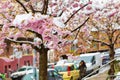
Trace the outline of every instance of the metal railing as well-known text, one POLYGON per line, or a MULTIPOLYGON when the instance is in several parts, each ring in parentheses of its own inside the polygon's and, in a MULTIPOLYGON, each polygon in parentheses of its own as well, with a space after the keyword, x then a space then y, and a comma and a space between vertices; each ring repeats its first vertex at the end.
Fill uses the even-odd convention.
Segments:
MULTIPOLYGON (((99 68, 95 70, 89 74, 87 75, 83 78, 81 79, 83 80, 87 80, 87 78, 95 73, 104 67, 108 65, 112 62, 116 60, 117 60, 118 57, 115 58, 107 63, 108 64, 103 65, 99 68)), ((120 56, 119 55, 119 57, 120 57, 120 56)), ((119 80, 120 80, 120 79, 119 78, 119 80)))

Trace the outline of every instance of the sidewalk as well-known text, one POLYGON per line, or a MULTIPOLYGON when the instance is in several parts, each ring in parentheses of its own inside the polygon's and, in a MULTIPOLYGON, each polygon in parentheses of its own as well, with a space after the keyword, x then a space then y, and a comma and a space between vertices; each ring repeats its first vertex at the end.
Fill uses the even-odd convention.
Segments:
POLYGON ((13 79, 7 78, 5 79, 7 80, 11 80, 13 79))
POLYGON ((106 80, 106 79, 108 75, 107 73, 108 71, 103 72, 105 73, 100 73, 97 75, 93 76, 86 80, 106 80))

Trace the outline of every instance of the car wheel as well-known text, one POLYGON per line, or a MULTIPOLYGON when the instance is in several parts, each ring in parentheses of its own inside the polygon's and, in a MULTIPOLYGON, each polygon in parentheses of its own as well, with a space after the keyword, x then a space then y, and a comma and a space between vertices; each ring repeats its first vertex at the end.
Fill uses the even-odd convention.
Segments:
POLYGON ((71 77, 70 80, 73 80, 73 77, 71 77))
MULTIPOLYGON (((98 70, 96 72, 96 74, 99 73, 99 70, 98 70)), ((100 66, 97 68, 98 69, 100 68, 100 66)))

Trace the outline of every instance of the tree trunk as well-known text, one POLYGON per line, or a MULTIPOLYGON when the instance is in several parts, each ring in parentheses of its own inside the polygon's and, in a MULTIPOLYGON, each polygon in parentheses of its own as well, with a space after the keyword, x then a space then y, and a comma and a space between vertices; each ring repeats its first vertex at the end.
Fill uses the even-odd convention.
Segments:
POLYGON ((47 55, 48 49, 47 49, 43 46, 41 46, 41 48, 39 52, 40 53, 39 60, 39 80, 47 80, 47 55))
MULTIPOLYGON (((114 75, 115 71, 114 66, 114 61, 110 63, 110 68, 108 74, 110 75, 114 75)), ((110 49, 110 55, 109 53, 110 60, 113 60, 114 58, 115 53, 114 48, 114 46, 111 46, 110 49)), ((113 78, 110 79, 113 80, 113 78)))

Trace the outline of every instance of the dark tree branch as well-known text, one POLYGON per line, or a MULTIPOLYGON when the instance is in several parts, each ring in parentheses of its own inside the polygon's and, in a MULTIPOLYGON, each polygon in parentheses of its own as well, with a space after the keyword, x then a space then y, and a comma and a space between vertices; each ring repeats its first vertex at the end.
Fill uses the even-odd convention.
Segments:
MULTIPOLYGON (((43 41, 42 35, 34 31, 29 29, 30 30, 26 30, 37 35, 35 36, 38 37, 43 41)), ((18 27, 12 26, 9 27, 12 28, 16 28, 18 27)), ((0 24, 1 27, 2 25, 1 29, 3 26, 3 24, 0 24)), ((24 38, 23 39, 21 38, 19 39, 23 40, 24 38)), ((33 41, 32 38, 31 40, 33 41)), ((28 39, 30 39, 29 37, 28 39)))
POLYGON ((76 39, 79 33, 81 28, 79 28, 77 33, 75 37, 75 39, 76 39))
POLYGON ((16 0, 23 8, 28 14, 29 12, 26 7, 22 4, 23 3, 18 0, 16 0))
POLYGON ((68 18, 68 20, 63 24, 67 24, 74 15, 82 9, 88 5, 89 4, 86 4, 80 8, 68 18))
POLYGON ((35 11, 32 5, 30 5, 30 10, 31 8, 32 13, 35 13, 35 11))
POLYGON ((70 32, 73 32, 77 30, 83 26, 89 19, 89 16, 82 24, 75 29, 70 32))
POLYGON ((63 10, 58 16, 60 17, 63 13, 63 10))
POLYGON ((49 0, 44 0, 44 6, 43 4, 42 14, 47 14, 47 12, 49 0))
POLYGON ((29 37, 28 39, 21 37, 23 38, 19 38, 16 40, 14 40, 10 38, 6 38, 4 42, 6 43, 10 42, 22 44, 28 44, 32 46, 32 48, 33 48, 39 52, 40 50, 38 47, 33 44, 33 41, 32 43, 30 39, 29 41, 29 37))
MULTIPOLYGON (((89 19, 89 17, 83 22, 85 23, 83 23, 79 26, 73 30, 72 29, 71 33, 74 32, 82 27, 89 19)), ((68 34, 63 37, 64 38, 65 38, 69 36, 68 34)), ((78 35, 77 33, 76 37, 78 35)), ((78 33, 79 33, 79 32, 78 31, 78 33)))
POLYGON ((90 41, 101 43, 102 43, 108 46, 111 46, 109 44, 100 40, 94 39, 90 41))
MULTIPOLYGON (((10 26, 10 28, 15 28, 15 26, 10 26)), ((3 24, 0 24, 1 28, 3 27, 3 24)))
POLYGON ((113 36, 114 34, 117 30, 113 30, 112 33, 113 36))
MULTIPOLYGON (((73 30, 72 29, 71 33, 74 32, 82 27, 89 19, 89 16, 82 24, 73 30)), ((67 38, 65 37, 70 36, 68 34, 66 35, 62 38, 67 38)), ((79 33, 79 32, 78 31, 78 33, 79 33)))
POLYGON ((20 38, 16 40, 10 38, 7 38, 5 39, 5 42, 8 42, 9 41, 9 42, 14 42, 14 43, 33 44, 33 42, 29 41, 28 40, 25 40, 25 38, 22 38, 21 39, 20 38), (24 40, 23 39, 24 39, 24 40), (25 41, 24 40, 25 40, 25 41))
POLYGON ((49 0, 46 0, 46 6, 44 14, 47 14, 47 12, 49 0))
POLYGON ((44 14, 44 12, 46 4, 46 0, 44 0, 44 6, 43 4, 42 14, 44 14))
POLYGON ((20 37, 15 40, 20 41, 26 41, 33 42, 35 40, 32 38, 28 38, 24 37, 20 37))
POLYGON ((3 26, 3 24, 0 24, 0 26, 3 26))

